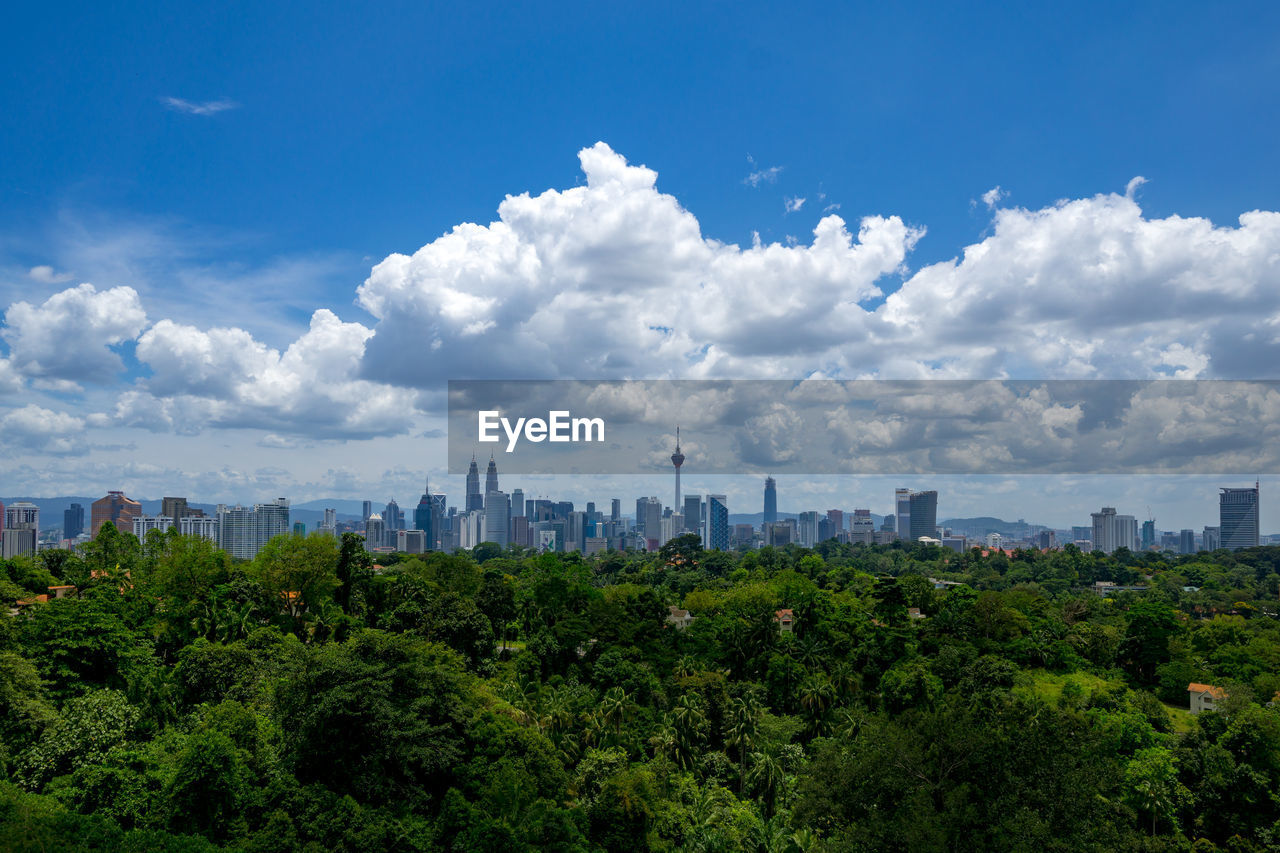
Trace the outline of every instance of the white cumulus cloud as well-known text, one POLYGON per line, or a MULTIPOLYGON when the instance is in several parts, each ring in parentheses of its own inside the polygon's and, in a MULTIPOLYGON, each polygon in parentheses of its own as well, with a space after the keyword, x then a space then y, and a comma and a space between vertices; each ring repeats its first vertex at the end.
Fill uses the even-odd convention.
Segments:
POLYGON ((498 208, 499 219, 487 225, 464 223, 411 255, 393 254, 377 265, 358 291, 358 303, 379 320, 365 356, 364 375, 420 387, 458 376, 637 376, 692 375, 740 369, 756 375, 786 372, 782 362, 805 361, 848 338, 867 314, 857 303, 882 296, 876 280, 899 268, 920 234, 896 217, 865 217, 855 237, 837 215, 820 220, 809 245, 756 244, 746 249, 704 237, 696 218, 671 196, 657 191, 655 171, 630 164, 602 142, 579 152, 587 186, 508 197, 498 208))
POLYGON ((357 438, 404 432, 413 420, 412 393, 355 376, 372 331, 359 323, 344 323, 329 309, 318 309, 311 318, 310 328, 282 353, 259 342, 242 329, 232 328, 199 329, 162 319, 138 339, 137 357, 152 368, 153 374, 144 389, 124 393, 107 419, 111 423, 182 432, 212 427, 245 427, 321 437, 357 438))
POLYGON ((68 454, 83 453, 87 449, 81 439, 86 425, 81 418, 62 412, 56 412, 33 404, 29 404, 19 409, 13 410, 0 417, 0 434, 4 435, 6 445, 55 454, 68 454))
POLYGON ((38 306, 21 300, 9 306, 0 335, 9 346, 9 359, 14 368, 25 376, 76 382, 82 380, 105 381, 124 368, 120 357, 108 347, 135 339, 146 325, 146 316, 136 291, 130 287, 117 287, 102 291, 87 283, 54 294, 38 306))

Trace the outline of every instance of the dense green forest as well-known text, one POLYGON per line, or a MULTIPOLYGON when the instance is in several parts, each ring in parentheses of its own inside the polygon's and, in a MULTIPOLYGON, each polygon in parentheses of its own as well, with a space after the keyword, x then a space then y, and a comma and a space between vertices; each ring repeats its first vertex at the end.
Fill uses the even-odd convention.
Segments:
POLYGON ((532 554, 482 545, 473 554, 379 555, 376 567, 358 537, 279 537, 251 562, 238 564, 203 540, 154 533, 143 543, 108 526, 79 552, 49 551, 1 564, 0 687, 0 850, 173 851, 745 850, 749 851, 962 850, 1280 850, 1280 638, 1280 547, 1179 557, 1063 551, 959 554, 921 545, 788 547, 740 554, 702 551, 695 537, 681 537, 654 554, 532 554), (1213 684, 1227 693, 1215 711, 1188 712, 1189 682, 1213 684), (1150 588, 1103 597, 1091 589, 1098 579, 1150 588), (683 628, 667 620, 673 604, 695 618, 683 628), (76 589, 44 603, 31 598, 63 584, 76 589), (793 631, 782 631, 781 609, 791 610, 793 631))

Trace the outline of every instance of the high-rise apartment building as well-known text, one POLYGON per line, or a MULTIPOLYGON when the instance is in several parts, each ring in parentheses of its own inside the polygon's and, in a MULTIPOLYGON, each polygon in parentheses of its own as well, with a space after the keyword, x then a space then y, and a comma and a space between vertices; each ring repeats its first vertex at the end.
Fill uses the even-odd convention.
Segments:
POLYGON ((218 505, 216 514, 219 546, 234 558, 243 559, 253 559, 261 548, 274 536, 287 534, 290 529, 289 501, 285 498, 280 498, 272 502, 254 505, 251 509, 240 505, 232 507, 218 505))
POLYGON ((1094 550, 1109 554, 1114 552, 1117 548, 1116 511, 1115 507, 1102 507, 1101 512, 1091 513, 1092 524, 1090 541, 1094 550))
POLYGON ((39 506, 25 501, 16 501, 12 504, 3 508, 2 517, 3 536, 0 540, 0 558, 9 559, 20 556, 34 555, 37 551, 39 535, 39 506))
POLYGON ((1123 547, 1133 551, 1138 550, 1140 541, 1138 523, 1135 516, 1122 514, 1115 517, 1116 549, 1123 547))
POLYGON ((195 536, 215 542, 219 541, 218 530, 218 522, 216 517, 211 517, 187 515, 178 520, 179 532, 185 536, 195 536))
POLYGON ((143 515, 134 519, 131 533, 140 540, 144 540, 149 532, 154 530, 163 534, 175 526, 174 519, 169 516, 151 516, 143 515))
POLYGON ((811 548, 818 542, 818 526, 819 514, 815 511, 806 511, 799 513, 797 519, 797 533, 799 544, 804 547, 811 548))

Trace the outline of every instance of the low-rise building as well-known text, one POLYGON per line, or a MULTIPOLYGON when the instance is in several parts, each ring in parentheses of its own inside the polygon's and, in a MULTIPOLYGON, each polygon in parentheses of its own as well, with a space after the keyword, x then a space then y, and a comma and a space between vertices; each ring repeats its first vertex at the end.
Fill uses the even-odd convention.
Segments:
POLYGON ((1192 682, 1188 686, 1190 705, 1190 711, 1193 715, 1204 711, 1216 710, 1218 704, 1228 696, 1222 687, 1192 682))
POLYGON ((691 616, 688 610, 686 610, 673 605, 669 607, 669 614, 666 621, 679 630, 683 630, 689 627, 696 617, 691 616))

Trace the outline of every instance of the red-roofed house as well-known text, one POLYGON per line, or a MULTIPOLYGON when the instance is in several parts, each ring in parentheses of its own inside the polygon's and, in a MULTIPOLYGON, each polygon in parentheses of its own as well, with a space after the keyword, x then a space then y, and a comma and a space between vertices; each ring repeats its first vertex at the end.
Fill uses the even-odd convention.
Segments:
POLYGON ((1190 683, 1188 687, 1190 702, 1190 712, 1195 715, 1202 711, 1215 710, 1218 703, 1225 699, 1228 694, 1221 688, 1216 686, 1198 683, 1190 683))

